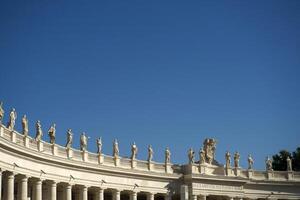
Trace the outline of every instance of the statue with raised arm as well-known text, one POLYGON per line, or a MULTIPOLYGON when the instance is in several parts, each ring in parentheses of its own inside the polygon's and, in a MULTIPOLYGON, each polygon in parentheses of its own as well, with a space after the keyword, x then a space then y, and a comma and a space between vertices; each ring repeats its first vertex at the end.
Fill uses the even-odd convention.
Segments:
POLYGON ((87 142, 88 138, 85 133, 86 132, 83 132, 80 137, 80 147, 81 151, 86 151, 87 149, 87 142))
POLYGON ((113 145, 113 154, 114 158, 118 158, 119 156, 119 148, 117 139, 115 139, 113 145))
POLYGON ((248 169, 252 170, 253 168, 254 161, 250 153, 248 156, 248 169))
POLYGON ((205 156, 205 152, 202 147, 199 152, 199 159, 200 157, 199 163, 201 164, 205 164, 206 160, 205 156))
POLYGON ((153 158, 153 153, 154 153, 151 145, 149 145, 148 148, 148 162, 151 162, 153 158))
POLYGON ((55 123, 49 128, 48 133, 48 134, 50 138, 50 142, 51 144, 55 144, 56 130, 56 124, 55 123))
POLYGON ((38 120, 36 123, 36 138, 35 136, 36 141, 41 141, 42 139, 43 134, 40 121, 38 120))
POLYGON ((26 115, 25 114, 22 118, 22 132, 24 136, 28 136, 29 129, 28 126, 28 120, 26 115))
POLYGON ((207 163, 212 164, 214 160, 215 156, 216 145, 217 141, 215 139, 211 138, 206 138, 208 139, 205 139, 203 144, 205 153, 206 161, 207 163))
POLYGON ((3 107, 3 103, 1 100, 0 105, 0 124, 2 124, 3 116, 4 118, 4 112, 5 114, 3 107))
POLYGON ((292 171, 292 161, 288 155, 287 160, 287 171, 292 171))
POLYGON ((67 142, 65 147, 67 148, 71 148, 72 147, 73 139, 73 134, 71 129, 68 129, 67 132, 67 142))
POLYGON ((228 150, 225 155, 226 165, 225 164, 226 168, 230 168, 231 162, 231 156, 229 152, 228 150))
POLYGON ((170 157, 171 159, 171 153, 168 147, 167 147, 165 151, 165 163, 170 163, 171 162, 170 157))
POLYGON ((137 155, 138 149, 136 144, 134 143, 136 142, 134 142, 131 148, 131 159, 134 160, 135 160, 137 155))
POLYGON ((240 154, 236 151, 234 155, 234 166, 235 168, 239 168, 239 166, 240 154))
POLYGON ((266 159, 266 170, 269 171, 273 171, 272 161, 268 156, 266 159))
POLYGON ((16 118, 17 118, 17 114, 15 108, 12 108, 11 113, 10 111, 10 116, 7 128, 12 131, 14 130, 16 118))
POLYGON ((102 141, 101 137, 99 137, 96 142, 97 144, 97 152, 98 154, 102 154, 102 141))
POLYGON ((191 147, 188 152, 189 164, 193 164, 194 163, 194 159, 195 153, 191 147))

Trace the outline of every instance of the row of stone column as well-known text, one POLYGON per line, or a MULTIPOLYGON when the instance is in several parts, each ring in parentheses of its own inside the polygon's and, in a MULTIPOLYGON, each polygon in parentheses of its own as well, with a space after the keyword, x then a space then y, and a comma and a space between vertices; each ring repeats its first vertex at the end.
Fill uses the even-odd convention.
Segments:
MULTIPOLYGON (((28 200, 29 188, 29 177, 25 175, 19 174, 14 174, 13 172, 7 171, 3 172, 0 170, 0 200, 28 200), (17 191, 15 190, 17 184, 17 191), (15 198, 16 191, 17 193, 15 198)), ((63 187, 63 191, 58 194, 58 183, 54 181, 47 180, 47 191, 43 191, 43 180, 39 178, 34 178, 30 177, 30 196, 32 200, 61 200, 59 199, 68 200, 72 200, 72 192, 74 185, 67 183, 60 183, 63 187)), ((77 193, 73 196, 73 200, 88 200, 88 187, 84 185, 76 185, 76 189, 77 193)), ((104 189, 99 187, 93 187, 93 191, 94 199, 99 200, 104 200, 104 189)), ((117 189, 109 189, 112 190, 112 200, 121 200, 121 191, 117 189)), ((137 191, 130 191, 130 200, 137 200, 137 191)), ((154 200, 154 193, 147 192, 147 200, 154 200)), ((164 200, 170 200, 167 195, 163 195, 166 197, 164 200)))

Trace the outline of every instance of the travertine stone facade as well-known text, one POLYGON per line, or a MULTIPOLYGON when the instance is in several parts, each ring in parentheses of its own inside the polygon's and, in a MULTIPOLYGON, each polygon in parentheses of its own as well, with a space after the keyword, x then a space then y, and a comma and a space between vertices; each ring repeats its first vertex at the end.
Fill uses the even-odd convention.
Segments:
POLYGON ((194 162, 193 155, 190 151, 190 162, 185 165, 175 165, 170 162, 170 156, 167 152, 165 164, 152 161, 152 157, 147 161, 137 160, 134 154, 138 151, 133 147, 133 159, 122 158, 117 151, 114 156, 103 155, 101 149, 96 153, 88 152, 85 147, 80 151, 69 146, 65 147, 58 145, 53 142, 49 143, 39 139, 34 139, 27 135, 21 134, 0 124, 0 200, 75 200, 206 200, 215 199, 219 200, 266 199, 300 199, 300 173, 291 171, 281 172, 271 170, 257 171, 249 167, 249 169, 242 169, 236 164, 232 167, 229 162, 224 166, 214 163, 214 152, 207 152, 207 148, 204 153, 210 153, 209 162, 194 162))

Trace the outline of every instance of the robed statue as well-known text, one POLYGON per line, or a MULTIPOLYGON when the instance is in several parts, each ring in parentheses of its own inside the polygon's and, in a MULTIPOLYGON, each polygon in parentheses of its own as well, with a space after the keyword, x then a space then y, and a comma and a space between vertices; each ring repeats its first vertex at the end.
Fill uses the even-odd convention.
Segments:
POLYGON ((239 166, 240 154, 237 152, 235 152, 234 157, 234 166, 235 168, 239 168, 239 166))
POLYGON ((9 121, 7 127, 9 130, 14 130, 16 118, 17 118, 17 114, 15 108, 12 108, 11 112, 10 113, 9 121))
POLYGON ((170 157, 171 159, 171 153, 168 147, 167 147, 165 151, 165 163, 170 163, 171 162, 170 157))
POLYGON ((208 164, 212 164, 214 160, 215 156, 216 144, 217 143, 215 139, 214 139, 209 138, 205 139, 203 144, 206 158, 206 161, 208 164))
POLYGON ((225 164, 226 168, 230 168, 231 162, 231 156, 228 150, 225 155, 226 166, 225 164))
POLYGON ((131 159, 134 160, 135 160, 137 155, 138 149, 136 144, 134 143, 136 142, 134 142, 131 148, 131 159))
POLYGON ((56 130, 56 124, 55 123, 49 128, 48 133, 50 139, 50 143, 53 144, 55 144, 56 130))
POLYGON ((287 171, 292 171, 292 161, 288 155, 287 160, 287 171))
POLYGON ((36 122, 36 138, 35 136, 36 141, 41 141, 42 139, 43 134, 41 124, 39 120, 36 122))
POLYGON ((248 169, 252 170, 253 168, 254 161, 250 153, 248 156, 248 169))
POLYGON ((189 164, 193 164, 195 159, 194 160, 195 153, 191 147, 188 152, 188 154, 189 164))
POLYGON ((266 170, 269 171, 273 171, 272 161, 268 156, 266 159, 266 170))
POLYGON ((114 158, 118 158, 119 154, 119 148, 117 139, 115 139, 113 145, 113 154, 114 158))
POLYGON ((149 145, 148 148, 148 160, 147 158, 148 162, 151 162, 153 158, 153 153, 154 153, 151 145, 149 145))
POLYGON ((102 153, 102 141, 101 137, 96 140, 97 148, 97 153, 100 154, 102 153))
POLYGON ((26 115, 25 114, 22 118, 22 132, 24 136, 28 136, 29 129, 28 126, 28 120, 26 115))
POLYGON ((87 142, 88 138, 85 133, 86 132, 83 132, 80 137, 80 147, 81 151, 83 151, 87 150, 87 142))
POLYGON ((67 132, 67 142, 65 146, 67 148, 71 148, 72 147, 73 139, 73 134, 71 129, 68 129, 67 132))
POLYGON ((201 164, 205 164, 206 161, 205 152, 202 147, 199 152, 199 156, 200 158, 199 163, 201 164))

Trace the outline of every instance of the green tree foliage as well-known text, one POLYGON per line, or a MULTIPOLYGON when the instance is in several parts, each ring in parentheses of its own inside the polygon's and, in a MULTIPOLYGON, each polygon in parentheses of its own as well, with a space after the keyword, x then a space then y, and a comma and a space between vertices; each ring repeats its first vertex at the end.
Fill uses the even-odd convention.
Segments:
POLYGON ((287 169, 287 157, 290 157, 292 161, 292 167, 294 171, 300 171, 300 147, 298 147, 295 152, 290 153, 290 152, 286 150, 282 150, 277 154, 272 156, 273 158, 273 169, 279 171, 286 171, 287 169))

